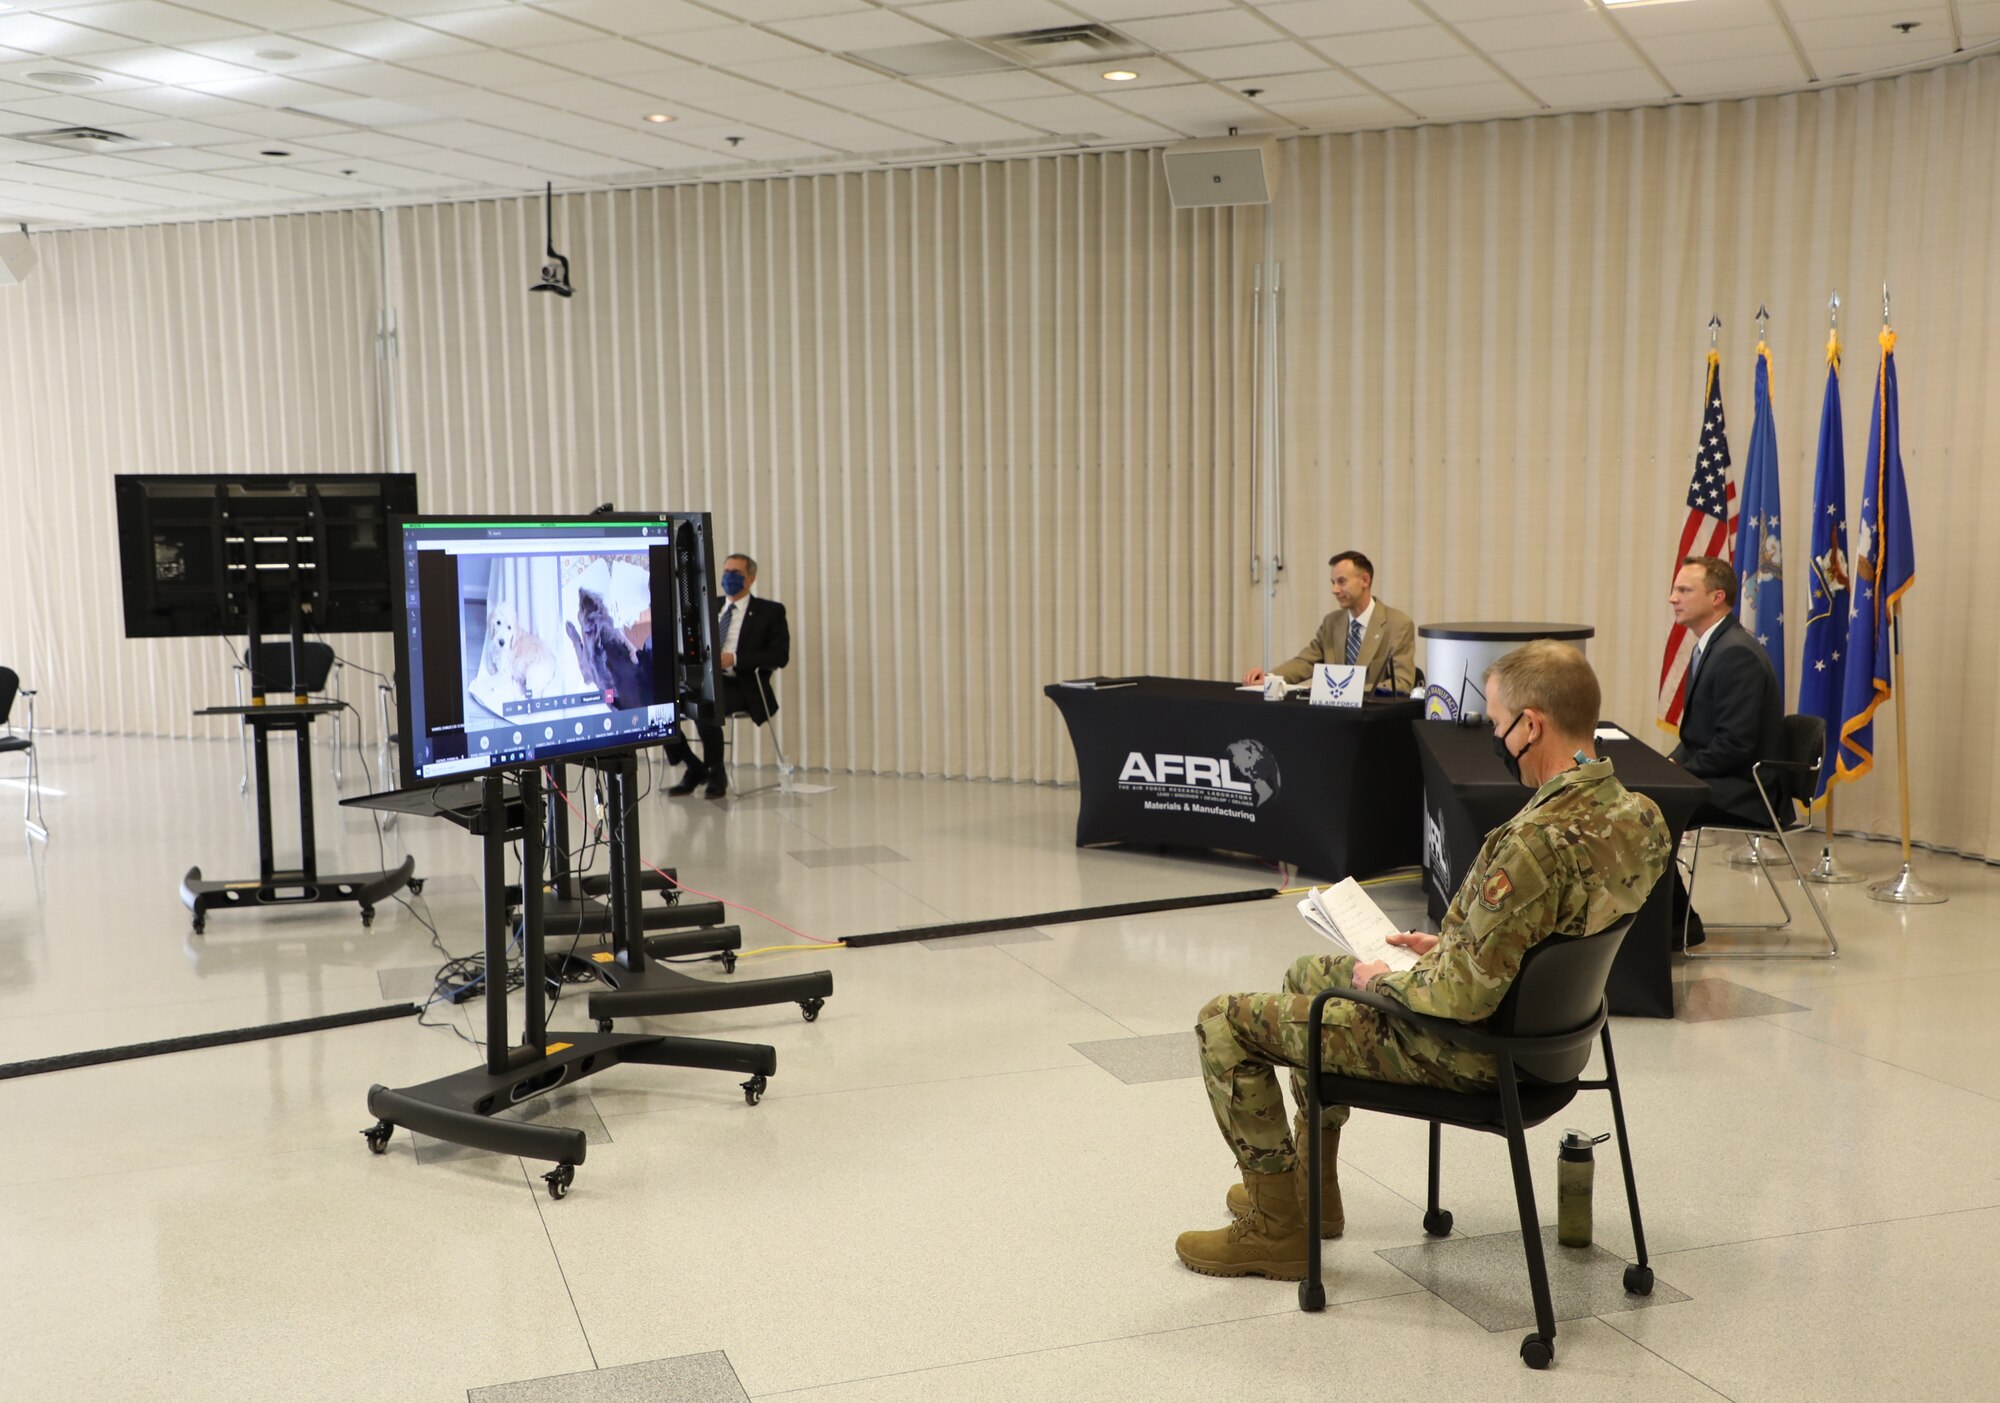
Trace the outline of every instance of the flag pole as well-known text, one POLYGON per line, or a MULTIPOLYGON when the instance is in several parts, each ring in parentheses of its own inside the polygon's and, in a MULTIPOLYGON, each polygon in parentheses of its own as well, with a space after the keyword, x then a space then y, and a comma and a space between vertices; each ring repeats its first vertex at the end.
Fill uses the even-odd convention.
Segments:
MULTIPOLYGON (((1919 879, 1912 870, 1912 857, 1906 715, 1907 697, 1900 645, 1900 606, 1890 603, 1892 696, 1896 714, 1901 828, 1902 868, 1896 877, 1872 884, 1867 888, 1870 899, 1897 904, 1940 904, 1948 900, 1947 895, 1919 879)), ((1886 334, 1890 326, 1890 295, 1886 282, 1883 286, 1883 326, 1886 334)), ((1883 432, 1886 441, 1889 426, 1885 417, 1883 432)))
MULTIPOLYGON (((1821 885, 1848 884, 1863 880, 1862 875, 1840 863, 1833 853, 1831 845, 1835 834, 1835 789, 1839 776, 1836 765, 1835 773, 1827 777, 1826 791, 1823 797, 1825 837, 1819 859, 1804 875, 1806 880, 1821 885)), ((1829 298, 1829 335, 1828 352, 1830 364, 1838 351, 1838 316, 1841 300, 1836 288, 1829 298)))

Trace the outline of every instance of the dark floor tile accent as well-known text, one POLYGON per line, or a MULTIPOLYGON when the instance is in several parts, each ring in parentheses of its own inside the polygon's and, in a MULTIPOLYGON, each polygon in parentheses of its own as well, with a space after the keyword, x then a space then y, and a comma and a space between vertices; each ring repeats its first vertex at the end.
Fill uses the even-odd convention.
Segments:
MULTIPOLYGON (((1457 1237, 1406 1248, 1381 1250, 1376 1254, 1491 1333, 1535 1327, 1534 1308, 1520 1232, 1466 1238, 1457 1237)), ((1689 1297, 1657 1278, 1650 1296, 1635 1296, 1624 1291, 1623 1274, 1628 1262, 1598 1246, 1578 1249, 1559 1246, 1555 1227, 1545 1227, 1542 1234, 1555 1320, 1567 1321, 1687 1301, 1689 1297)))
POLYGON ((1200 1076, 1199 1056, 1195 1032, 1190 1031, 1071 1044, 1073 1048, 1128 1085, 1176 1079, 1193 1078, 1200 1076))
POLYGON ((749 1399, 724 1352, 716 1351, 467 1390, 467 1403, 749 1403, 749 1399))

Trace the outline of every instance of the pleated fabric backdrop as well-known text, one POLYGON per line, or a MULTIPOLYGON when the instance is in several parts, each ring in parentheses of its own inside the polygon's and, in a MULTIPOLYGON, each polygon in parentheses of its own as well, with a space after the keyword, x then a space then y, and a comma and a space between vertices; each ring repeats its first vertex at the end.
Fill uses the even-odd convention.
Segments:
MULTIPOLYGON (((37 237, 42 269, 0 298, 1 649, 45 688, 45 717, 67 728, 186 734, 188 708, 227 686, 219 647, 123 641, 109 532, 112 471, 409 468, 433 511, 583 510, 595 504, 708 506, 727 545, 759 556, 762 591, 793 607, 799 649, 783 684, 788 747, 812 766, 1043 781, 1073 773, 1044 681, 1096 670, 1231 675, 1255 661, 1262 603, 1249 579, 1251 266, 1261 249, 1263 212, 1173 213, 1154 152, 583 195, 557 201, 557 241, 576 263, 576 301, 526 294, 542 238, 538 200, 37 237), (400 435, 385 453, 374 330, 385 303, 396 323, 389 377, 400 435)), ((1282 655, 1327 608, 1321 561, 1350 544, 1376 556, 1382 596, 1420 618, 1571 616, 1594 624, 1609 714, 1647 730, 1712 310, 1723 315, 1726 394, 1743 456, 1757 303, 1769 303, 1794 607, 1801 596, 1828 291, 1842 289, 1850 501, 1857 501, 1884 280, 1892 286, 1919 563, 1907 634, 1918 836, 2000 855, 1998 651, 1981 545, 2000 531, 1997 289, 2000 279, 2000 61, 1784 98, 1287 141, 1277 221, 1287 286, 1282 655)), ((1841 798, 1844 822, 1894 827, 1893 769, 1888 765, 1841 798)))

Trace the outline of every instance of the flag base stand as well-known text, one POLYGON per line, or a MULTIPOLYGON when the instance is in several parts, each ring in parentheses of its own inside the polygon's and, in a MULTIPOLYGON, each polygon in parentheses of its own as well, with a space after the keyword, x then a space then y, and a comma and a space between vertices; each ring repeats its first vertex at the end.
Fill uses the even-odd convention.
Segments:
POLYGON ((1948 900, 1947 895, 1916 877, 1907 861, 1896 877, 1871 884, 1868 889, 1870 899, 1886 903, 1910 905, 1942 904, 1948 900))
POLYGON ((1761 835, 1752 835, 1746 843, 1728 855, 1727 862, 1728 866, 1735 869, 1745 869, 1758 868, 1769 862, 1780 860, 1766 857, 1761 846, 1761 835))
POLYGON ((1848 884, 1863 881, 1865 876, 1841 864, 1828 847, 1823 846, 1821 855, 1817 862, 1802 875, 1806 881, 1818 884, 1848 884))

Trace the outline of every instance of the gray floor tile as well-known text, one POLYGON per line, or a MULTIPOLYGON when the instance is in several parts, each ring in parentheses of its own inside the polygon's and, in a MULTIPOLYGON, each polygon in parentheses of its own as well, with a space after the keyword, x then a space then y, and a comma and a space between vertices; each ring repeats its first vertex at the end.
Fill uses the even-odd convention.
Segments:
POLYGON ((1674 993, 1675 1017, 1680 1020, 1694 1022, 1761 1016, 1766 1014, 1810 1011, 1805 1006, 1722 979, 1712 978, 1696 978, 1676 982, 1674 993))
POLYGON ((1074 1048, 1128 1085, 1200 1076, 1199 1059, 1195 1032, 1190 1031, 1071 1044, 1074 1048))
POLYGON ((807 868, 818 868, 908 862, 908 857, 886 846, 870 845, 864 846, 791 851, 790 856, 807 868))
MULTIPOLYGON (((1377 1254, 1489 1332, 1532 1328, 1536 1322, 1520 1232, 1466 1238, 1457 1237, 1407 1248, 1381 1250, 1377 1254)), ((1572 1250, 1557 1244, 1555 1227, 1545 1227, 1542 1232, 1555 1319, 1567 1321, 1687 1301, 1689 1297, 1657 1278, 1650 1296, 1634 1296, 1624 1290, 1622 1278, 1627 1262, 1599 1246, 1572 1250)))
MULTIPOLYGON (((495 1118, 534 1124, 584 1129, 587 1144, 610 1143, 611 1137, 589 1093, 579 1089, 557 1091, 496 1114, 495 1118)), ((416 1160, 421 1164, 446 1163, 487 1156, 493 1153, 443 1141, 412 1131, 416 1160)))
POLYGON ((468 1403, 740 1403, 748 1403, 748 1397, 723 1351, 710 1352, 468 1390, 468 1403))
POLYGON ((963 936, 944 937, 917 942, 925 948, 936 951, 946 951, 1038 942, 1047 942, 1052 938, 1044 931, 1029 927, 963 936))

